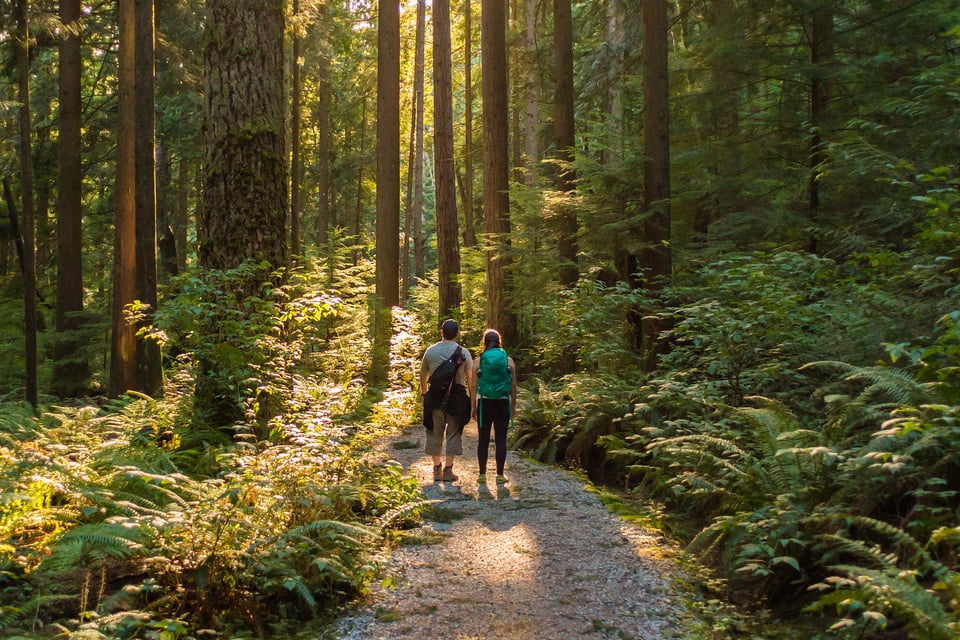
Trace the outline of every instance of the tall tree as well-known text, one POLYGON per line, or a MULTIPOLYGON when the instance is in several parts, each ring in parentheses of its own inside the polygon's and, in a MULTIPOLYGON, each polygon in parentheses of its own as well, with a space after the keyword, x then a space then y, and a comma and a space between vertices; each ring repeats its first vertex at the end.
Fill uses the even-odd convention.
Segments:
MULTIPOLYGON (((207 124, 204 151, 204 190, 198 214, 199 264, 210 269, 231 270, 245 263, 259 266, 244 285, 251 295, 264 295, 263 284, 271 279, 274 271, 288 265, 286 221, 288 199, 284 109, 283 74, 284 13, 282 4, 269 0, 207 0, 207 41, 205 51, 207 124)), ((213 370, 213 362, 202 363, 195 393, 199 417, 212 425, 226 425, 244 417, 233 391, 213 370)))
POLYGON ((645 246, 641 260, 648 282, 655 286, 671 275, 672 265, 670 241, 671 237, 670 196, 670 163, 668 68, 668 47, 669 43, 668 0, 651 0, 643 2, 644 49, 643 88, 644 102, 643 121, 645 162, 644 177, 644 199, 648 214, 644 227, 645 246))
POLYGON ((135 21, 134 0, 119 0, 118 7, 119 37, 118 68, 118 114, 114 233, 114 254, 111 365, 109 390, 111 395, 116 396, 128 390, 137 389, 136 365, 136 327, 126 319, 125 308, 136 300, 136 181, 134 136, 135 130, 135 21))
MULTIPOLYGON (((643 86, 644 103, 643 120, 645 164, 644 169, 644 203, 647 210, 647 217, 644 222, 644 241, 640 262, 649 288, 658 289, 666 285, 672 273, 670 191, 670 159, 668 69, 669 23, 668 18, 669 0, 646 0, 642 10, 644 49, 643 86)), ((634 316, 631 320, 636 328, 639 323, 640 349, 644 359, 644 369, 654 369, 657 350, 657 337, 661 329, 652 317, 638 318, 634 316)))
MULTIPOLYGON (((407 179, 407 190, 405 199, 404 234, 401 269, 402 275, 402 302, 407 300, 412 283, 410 247, 411 235, 414 225, 414 218, 422 215, 422 192, 423 130, 425 42, 425 20, 426 4, 425 0, 417 0, 417 17, 415 31, 415 47, 413 92, 407 179), (415 202, 414 190, 418 194, 415 202)), ((416 224, 416 231, 420 231, 420 225, 416 224)), ((422 238, 418 238, 415 243, 422 242, 422 238)))
MULTIPOLYGON (((317 76, 318 96, 317 119, 318 134, 317 151, 318 177, 318 242, 321 246, 321 250, 325 250, 329 240, 329 231, 332 226, 330 201, 331 191, 330 151, 331 147, 331 128, 330 124, 331 112, 330 68, 327 51, 320 51, 319 55, 317 76)), ((320 27, 325 30, 329 29, 329 13, 326 1, 319 5, 320 27)))
MULTIPOLYGON (((834 21, 832 2, 821 2, 814 9, 811 21, 810 38, 811 64, 812 70, 810 100, 810 115, 811 131, 810 138, 809 211, 810 223, 815 226, 819 221, 820 211, 820 189, 819 174, 824 170, 822 166, 826 159, 823 133, 826 126, 826 115, 829 98, 829 88, 826 74, 833 57, 834 21)), ((813 235, 809 241, 809 250, 815 254, 818 250, 817 236, 813 235)))
POLYGON ((391 308, 399 304, 400 121, 399 113, 400 61, 400 25, 398 4, 391 0, 378 0, 377 140, 376 252, 375 285, 377 301, 374 316, 374 338, 373 361, 370 373, 374 383, 384 379, 389 351, 391 308))
MULTIPOLYGON (((154 0, 134 0, 135 36, 135 98, 135 125, 134 146, 135 166, 136 242, 137 252, 136 267, 137 297, 151 313, 158 306, 157 281, 157 220, 155 120, 154 0)), ((138 390, 157 398, 163 394, 162 365, 159 345, 153 340, 139 338, 137 342, 136 368, 138 390)))
POLYGON ((301 164, 301 64, 300 5, 299 0, 292 0, 292 12, 293 16, 291 70, 290 78, 291 106, 290 126, 291 130, 290 143, 291 148, 290 187, 290 255, 294 259, 301 254, 301 217, 300 204, 301 164))
POLYGON ((58 251, 56 321, 57 338, 54 349, 53 392, 62 398, 76 397, 84 392, 89 374, 89 365, 84 358, 85 350, 77 335, 82 326, 83 296, 82 239, 81 92, 82 63, 80 49, 80 0, 59 0, 60 19, 65 28, 59 42, 59 117, 58 155, 59 159, 57 210, 57 243, 58 251))
POLYGON ((481 19, 482 92, 483 96, 482 116, 484 132, 483 139, 483 212, 487 259, 486 282, 486 319, 488 326, 497 328, 510 344, 515 336, 515 321, 508 298, 509 284, 509 247, 510 217, 508 188, 509 184, 508 74, 506 34, 506 0, 483 0, 481 19))
POLYGON ((555 126, 558 165, 557 188, 564 195, 557 213, 557 250, 562 262, 559 271, 560 282, 567 287, 573 285, 578 280, 577 253, 577 222, 576 211, 569 196, 574 190, 576 178, 571 164, 574 158, 575 134, 575 108, 573 42, 573 26, 571 0, 554 0, 554 43, 556 63, 555 126))
POLYGON ((270 0, 207 0, 206 89, 207 127, 204 149, 204 189, 198 216, 201 239, 199 257, 201 265, 214 269, 232 269, 247 261, 265 261, 272 270, 288 265, 285 223, 287 204, 287 164, 285 159, 283 94, 275 89, 283 84, 283 37, 284 19, 281 5, 270 0))
MULTIPOLYGON (((23 247, 24 309, 25 344, 25 400, 33 406, 38 403, 36 282, 33 195, 33 170, 31 136, 30 93, 30 33, 25 0, 17 0, 15 7, 17 35, 15 56, 17 65, 19 110, 18 115, 18 150, 21 178, 21 203, 23 211, 22 238, 23 247)), ((12 209, 13 202, 9 187, 5 182, 5 195, 12 209)))
POLYGON ((537 38, 537 0, 526 0, 524 12, 525 24, 523 41, 524 45, 526 74, 524 80, 524 92, 523 139, 526 172, 525 181, 529 186, 535 186, 537 182, 537 166, 539 159, 539 147, 537 137, 537 130, 539 123, 539 94, 538 90, 539 80, 538 66, 536 62, 537 38))
POLYGON ((464 20, 463 24, 464 42, 464 142, 464 174, 462 190, 462 206, 464 213, 464 219, 463 240, 466 247, 472 247, 476 245, 476 230, 474 196, 474 160, 475 154, 473 138, 474 117, 473 112, 474 94, 472 74, 473 38, 472 0, 464 0, 464 20))
POLYGON ((439 317, 458 317, 461 300, 457 210, 456 203, 456 173, 454 153, 451 40, 450 23, 450 0, 434 0, 433 6, 434 120, 434 149, 438 259, 439 279, 439 317))

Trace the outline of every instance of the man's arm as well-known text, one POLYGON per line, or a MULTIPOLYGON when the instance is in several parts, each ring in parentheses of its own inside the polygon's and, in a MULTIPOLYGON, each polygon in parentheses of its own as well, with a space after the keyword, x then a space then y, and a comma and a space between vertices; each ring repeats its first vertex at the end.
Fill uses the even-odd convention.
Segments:
POLYGON ((421 361, 420 376, 420 389, 421 395, 425 395, 427 391, 428 387, 429 379, 429 370, 425 359, 421 361))

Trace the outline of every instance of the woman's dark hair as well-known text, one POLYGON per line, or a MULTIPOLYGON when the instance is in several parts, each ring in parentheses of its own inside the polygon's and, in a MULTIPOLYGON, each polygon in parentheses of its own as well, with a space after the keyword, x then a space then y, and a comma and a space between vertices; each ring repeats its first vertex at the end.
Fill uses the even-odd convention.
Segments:
POLYGON ((484 350, 501 346, 501 337, 498 331, 494 329, 487 329, 483 335, 483 340, 484 350))

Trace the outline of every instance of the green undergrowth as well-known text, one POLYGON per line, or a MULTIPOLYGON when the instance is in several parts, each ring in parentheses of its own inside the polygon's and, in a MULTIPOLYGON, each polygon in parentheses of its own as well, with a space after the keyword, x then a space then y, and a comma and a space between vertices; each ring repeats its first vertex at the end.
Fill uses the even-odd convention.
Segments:
MULTIPOLYGON (((123 638, 175 639, 318 636, 333 610, 361 594, 378 575, 386 547, 397 533, 417 522, 427 507, 417 484, 394 462, 383 462, 374 452, 373 442, 409 421, 414 401, 409 375, 399 370, 384 389, 369 389, 365 383, 366 331, 358 311, 367 305, 363 293, 328 292, 322 300, 340 299, 323 313, 296 313, 301 301, 320 299, 301 281, 301 294, 277 297, 276 307, 264 304, 249 313, 277 315, 284 328, 265 345, 234 345, 242 351, 282 349, 275 361, 257 356, 258 385, 248 385, 239 397, 244 418, 226 427, 205 426, 193 413, 192 379, 196 371, 184 353, 167 373, 166 396, 160 401, 134 393, 110 402, 44 407, 37 414, 11 402, 0 407, 0 633, 3 637, 80 639, 123 638)), ((393 360, 410 370, 420 347, 407 316, 396 312, 393 360)), ((263 324, 267 316, 247 321, 263 324)))

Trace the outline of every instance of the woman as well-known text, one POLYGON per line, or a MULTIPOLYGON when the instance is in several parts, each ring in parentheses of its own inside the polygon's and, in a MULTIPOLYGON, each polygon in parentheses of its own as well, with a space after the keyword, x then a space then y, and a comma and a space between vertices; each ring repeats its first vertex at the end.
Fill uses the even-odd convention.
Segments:
POLYGON ((479 468, 478 482, 485 483, 490 438, 492 425, 494 431, 496 472, 496 482, 505 484, 504 467, 507 449, 507 433, 516 399, 516 372, 515 363, 502 348, 500 333, 493 329, 487 329, 483 335, 483 353, 473 363, 475 388, 472 400, 473 418, 477 420, 479 439, 477 452, 479 468))

